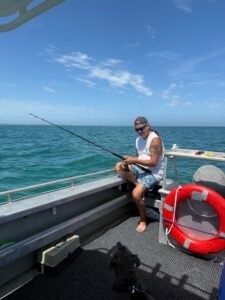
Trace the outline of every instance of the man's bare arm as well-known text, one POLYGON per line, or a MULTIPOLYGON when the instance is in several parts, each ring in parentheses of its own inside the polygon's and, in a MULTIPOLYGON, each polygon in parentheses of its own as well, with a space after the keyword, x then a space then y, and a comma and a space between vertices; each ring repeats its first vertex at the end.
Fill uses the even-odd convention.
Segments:
POLYGON ((156 166, 158 162, 159 158, 162 154, 162 144, 161 139, 157 137, 158 138, 154 138, 151 143, 150 148, 151 160, 151 164, 152 166, 156 166))
POLYGON ((151 158, 150 160, 139 160, 138 157, 134 157, 126 156, 125 163, 130 164, 139 164, 145 166, 154 167, 157 165, 159 158, 162 154, 162 144, 161 139, 157 137, 152 140, 149 150, 150 150, 151 158))

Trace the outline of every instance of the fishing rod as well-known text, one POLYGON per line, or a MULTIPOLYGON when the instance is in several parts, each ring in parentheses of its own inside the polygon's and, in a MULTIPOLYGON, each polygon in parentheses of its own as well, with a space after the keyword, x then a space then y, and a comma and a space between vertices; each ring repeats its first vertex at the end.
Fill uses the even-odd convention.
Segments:
POLYGON ((111 153, 112 155, 117 157, 121 159, 122 160, 126 159, 122 156, 116 153, 109 150, 102 146, 95 143, 96 142, 91 141, 86 138, 83 137, 78 134, 71 131, 61 126, 55 124, 34 114, 32 113, 29 114, 36 118, 41 120, 49 124, 65 131, 77 137, 78 137, 83 140, 94 145, 94 146, 98 147, 107 152, 111 153))
MULTIPOLYGON (((78 137, 83 140, 94 145, 94 146, 98 147, 103 150, 121 159, 121 160, 125 160, 125 157, 124 157, 117 153, 113 152, 106 148, 100 145, 95 143, 96 142, 91 141, 86 138, 82 137, 82 136, 67 129, 59 125, 57 125, 47 120, 36 115, 32 113, 29 113, 30 115, 47 123, 58 128, 67 132, 77 137, 78 137)), ((145 168, 138 164, 133 164, 136 165, 140 168, 145 171, 147 171, 149 170, 145 168)), ((125 169, 125 171, 128 171, 128 166, 126 166, 125 169)))

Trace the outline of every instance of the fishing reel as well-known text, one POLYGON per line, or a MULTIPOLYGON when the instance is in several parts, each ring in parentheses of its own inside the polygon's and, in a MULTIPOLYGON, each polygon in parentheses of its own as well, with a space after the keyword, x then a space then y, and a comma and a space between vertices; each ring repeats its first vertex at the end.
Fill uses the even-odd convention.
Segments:
POLYGON ((123 161, 122 162, 120 166, 120 170, 124 172, 128 172, 129 170, 128 164, 123 161))

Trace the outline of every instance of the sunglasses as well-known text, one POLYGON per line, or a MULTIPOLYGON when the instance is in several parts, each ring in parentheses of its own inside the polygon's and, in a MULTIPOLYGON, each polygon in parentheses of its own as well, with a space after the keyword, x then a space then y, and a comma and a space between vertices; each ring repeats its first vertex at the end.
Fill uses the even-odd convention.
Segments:
POLYGON ((136 133, 137 132, 141 132, 145 129, 147 125, 144 125, 144 126, 137 128, 135 128, 136 133))

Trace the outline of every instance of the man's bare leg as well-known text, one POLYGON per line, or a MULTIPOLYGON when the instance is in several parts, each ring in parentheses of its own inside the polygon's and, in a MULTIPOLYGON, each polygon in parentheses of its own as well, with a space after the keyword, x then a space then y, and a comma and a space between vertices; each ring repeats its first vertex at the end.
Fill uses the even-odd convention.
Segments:
POLYGON ((141 232, 140 233, 145 231, 147 226, 147 219, 145 206, 144 201, 144 194, 146 189, 145 188, 143 185, 138 183, 132 192, 133 197, 136 203, 137 208, 139 212, 140 217, 140 221, 136 229, 137 232, 141 232))
POLYGON ((134 199, 140 216, 140 220, 138 225, 136 229, 137 232, 144 232, 147 226, 147 219, 144 201, 145 188, 141 183, 140 185, 136 179, 136 178, 130 170, 130 169, 127 171, 123 171, 121 167, 123 166, 122 162, 120 162, 116 164, 115 169, 117 173, 121 175, 129 181, 133 183, 136 187, 133 189, 132 194, 134 199))

